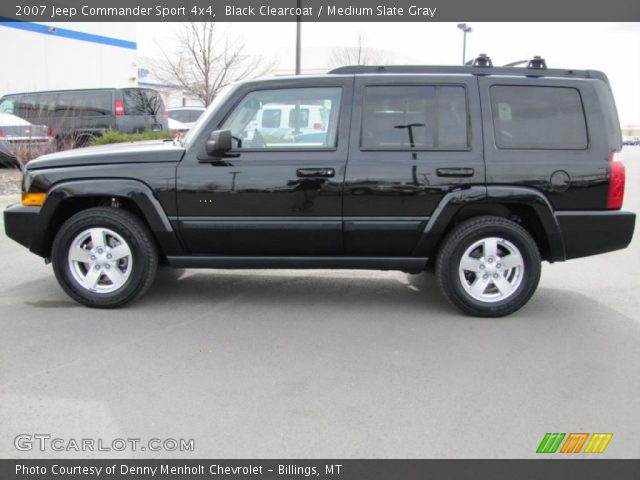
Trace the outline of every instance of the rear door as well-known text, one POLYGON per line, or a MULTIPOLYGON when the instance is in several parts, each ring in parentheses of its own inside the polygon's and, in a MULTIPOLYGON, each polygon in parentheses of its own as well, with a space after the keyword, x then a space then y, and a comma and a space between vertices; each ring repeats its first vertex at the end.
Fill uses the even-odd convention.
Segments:
POLYGON ((472 184, 483 184, 485 175, 483 159, 479 101, 476 79, 472 76, 402 75, 373 75, 369 76, 356 76, 354 109, 350 142, 350 153, 344 187, 344 237, 346 253, 351 255, 384 256, 407 256, 412 254, 432 213, 444 195, 453 189, 472 184))

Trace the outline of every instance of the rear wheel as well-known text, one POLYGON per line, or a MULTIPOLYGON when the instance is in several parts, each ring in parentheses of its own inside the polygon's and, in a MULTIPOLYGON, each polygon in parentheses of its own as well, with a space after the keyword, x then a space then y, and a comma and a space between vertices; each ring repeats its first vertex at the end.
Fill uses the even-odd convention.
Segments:
POLYGON ((529 233, 515 222, 499 217, 486 216, 468 220, 455 227, 444 240, 436 262, 436 272, 440 288, 448 300, 464 312, 474 316, 491 317, 503 316, 517 311, 529 300, 537 288, 541 271, 541 259, 537 245, 529 233))
POLYGON ((146 227, 135 215, 119 209, 107 207, 97 207, 80 212, 65 222, 56 235, 52 249, 52 263, 57 280, 67 294, 80 303, 90 307, 113 308, 123 305, 142 295, 152 283, 156 273, 158 262, 158 256, 152 236, 146 227))

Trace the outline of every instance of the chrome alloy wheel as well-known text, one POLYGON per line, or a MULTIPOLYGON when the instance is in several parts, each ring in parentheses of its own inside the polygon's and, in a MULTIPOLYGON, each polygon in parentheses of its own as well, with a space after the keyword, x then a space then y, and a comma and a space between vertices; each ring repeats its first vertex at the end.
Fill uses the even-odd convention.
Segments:
POLYGON ((78 234, 71 243, 67 255, 70 272, 77 283, 88 291, 99 293, 108 293, 116 291, 124 285, 129 278, 133 265, 132 253, 130 247, 120 235, 109 229, 97 227, 85 230, 78 234))
POLYGON ((459 266, 459 275, 461 283, 466 293, 476 300, 491 303, 505 300, 515 293, 523 280, 525 267, 523 256, 514 244, 502 238, 496 237, 488 237, 475 242, 463 253, 459 266))

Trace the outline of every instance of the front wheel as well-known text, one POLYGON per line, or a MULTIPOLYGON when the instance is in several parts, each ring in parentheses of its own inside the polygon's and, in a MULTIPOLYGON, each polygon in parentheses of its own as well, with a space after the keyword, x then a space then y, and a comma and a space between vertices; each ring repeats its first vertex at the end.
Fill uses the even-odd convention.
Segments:
POLYGON ((98 207, 85 210, 73 216, 64 223, 55 237, 52 249, 52 263, 57 280, 66 293, 81 304, 91 307, 108 308, 118 307, 139 297, 149 288, 156 274, 158 259, 156 248, 151 234, 145 225, 134 215, 126 211, 109 207, 98 207))
POLYGON ((436 272, 440 289, 450 302, 467 314, 483 317, 497 317, 507 315, 520 309, 531 297, 537 288, 541 271, 541 258, 536 242, 526 230, 515 222, 499 217, 486 216, 470 219, 456 226, 444 240, 436 261, 436 272))

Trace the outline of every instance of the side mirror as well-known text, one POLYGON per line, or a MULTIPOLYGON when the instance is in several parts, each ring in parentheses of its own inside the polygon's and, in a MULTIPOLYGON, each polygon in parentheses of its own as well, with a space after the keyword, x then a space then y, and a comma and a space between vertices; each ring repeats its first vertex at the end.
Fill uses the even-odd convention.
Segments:
POLYGON ((206 143, 206 151, 207 155, 214 157, 221 155, 232 150, 232 134, 230 130, 216 130, 211 133, 209 138, 206 143))

